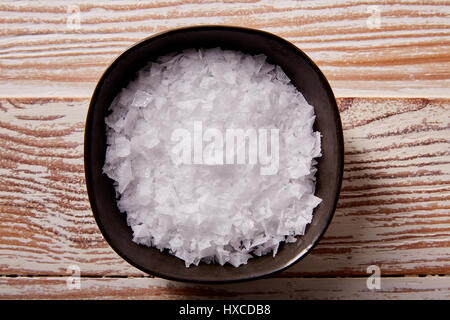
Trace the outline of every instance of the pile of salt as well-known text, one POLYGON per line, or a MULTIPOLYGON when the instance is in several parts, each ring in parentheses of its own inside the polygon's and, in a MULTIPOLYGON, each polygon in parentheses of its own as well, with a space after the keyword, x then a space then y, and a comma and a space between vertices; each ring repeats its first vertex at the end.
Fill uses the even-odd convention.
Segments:
POLYGON ((306 226, 311 222, 313 210, 322 200, 314 196, 315 182, 315 158, 320 156, 320 133, 313 131, 314 109, 295 88, 281 68, 267 63, 264 55, 253 56, 218 48, 205 50, 188 50, 160 58, 139 72, 137 78, 121 91, 110 106, 111 114, 105 119, 107 126, 107 150, 103 170, 114 182, 118 200, 118 208, 127 214, 127 221, 133 231, 133 242, 167 251, 184 260, 187 267, 200 262, 239 265, 246 264, 249 258, 272 252, 274 257, 281 242, 295 242, 295 236, 304 234, 306 226), (249 150, 239 150, 238 141, 230 160, 227 144, 228 130, 246 133, 243 146, 249 150), (245 163, 239 162, 239 155, 243 155, 245 163), (262 146, 260 141, 265 141, 268 145, 262 146), (252 146, 251 141, 259 143, 252 146))

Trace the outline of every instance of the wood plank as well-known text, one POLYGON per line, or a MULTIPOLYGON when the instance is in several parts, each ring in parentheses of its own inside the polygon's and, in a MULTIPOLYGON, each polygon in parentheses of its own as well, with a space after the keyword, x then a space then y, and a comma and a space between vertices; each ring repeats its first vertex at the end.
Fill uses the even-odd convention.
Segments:
MULTIPOLYGON (((153 278, 80 278, 80 289, 67 286, 68 277, 21 277, 11 278, 1 277, 0 282, 0 299, 153 299, 176 300, 191 299, 237 299, 241 300, 252 299, 413 299, 450 299, 450 277, 415 277, 381 278, 380 289, 367 289, 367 278, 322 278, 318 279, 298 278, 275 278, 235 284, 219 285, 198 285, 169 281, 153 278)), ((69 280, 72 285, 76 282, 69 280)))
POLYGON ((432 0, 428 1, 414 0, 399 3, 395 0, 363 2, 354 0, 346 1, 308 1, 276 0, 244 1, 157 0, 140 4, 133 1, 79 1, 78 7, 63 1, 39 2, 3 1, 0 5, 0 97, 53 97, 90 96, 97 80, 111 61, 133 43, 158 32, 177 27, 201 24, 220 24, 237 25, 261 29, 275 33, 291 41, 302 49, 318 64, 330 81, 337 96, 442 97, 449 97, 450 77, 450 7, 447 1, 432 0), (80 24, 75 26, 78 8, 80 24))
MULTIPOLYGON (((347 98, 339 100, 345 139, 345 169, 343 186, 337 211, 329 229, 317 247, 303 260, 282 274, 286 276, 306 276, 365 275, 368 265, 378 265, 383 275, 416 274, 450 274, 450 208, 449 99, 370 99, 347 98)), ((0 218, 3 222, 0 226, 0 275, 65 275, 68 265, 77 264, 84 275, 100 275, 141 276, 141 272, 123 261, 104 241, 92 216, 85 189, 83 161, 83 133, 88 99, 0 99, 0 218)))

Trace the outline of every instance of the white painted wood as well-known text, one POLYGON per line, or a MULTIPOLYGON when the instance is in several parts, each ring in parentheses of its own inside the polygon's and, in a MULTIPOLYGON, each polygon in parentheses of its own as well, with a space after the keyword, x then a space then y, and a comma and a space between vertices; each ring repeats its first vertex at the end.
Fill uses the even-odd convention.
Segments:
MULTIPOLYGON (((352 99, 339 99, 345 139, 345 170, 341 196, 335 216, 325 236, 311 254, 299 263, 285 271, 284 275, 365 275, 368 265, 379 265, 383 274, 448 274, 450 269, 450 159, 448 147, 449 111, 449 100, 405 99, 352 99)), ((0 101, 0 219, 5 222, 0 225, 0 274, 30 274, 53 275, 65 274, 68 265, 77 264, 85 275, 125 275, 134 276, 143 274, 126 263, 112 251, 102 237, 92 215, 85 190, 83 158, 83 135, 88 99, 9 99, 0 101)))
POLYGON ((0 5, 0 97, 89 97, 98 79, 110 62, 133 43, 161 31, 178 27, 202 24, 216 24, 237 25, 260 29, 272 32, 289 40, 305 51, 319 66, 326 75, 338 97, 449 97, 450 77, 450 7, 446 1, 410 1, 402 3, 395 1, 306 1, 284 0, 236 1, 167 1, 157 0, 148 2, 130 1, 30 1, 3 1, 0 5), (79 10, 80 25, 76 24, 79 10), (379 12, 379 25, 376 19, 379 12))
MULTIPOLYGON (((367 278, 318 278, 314 279, 302 278, 275 278, 235 284, 219 285, 198 285, 169 281, 153 278, 80 278, 80 289, 67 286, 68 277, 18 277, 16 278, 0 278, 0 298, 5 299, 152 299, 174 299, 178 300, 187 299, 237 299, 241 300, 252 299, 372 299, 450 299, 450 277, 429 277, 423 278, 415 277, 381 278, 380 289, 367 289, 367 278)), ((69 280, 71 284, 75 284, 74 280, 69 280)))
POLYGON ((372 1, 216 0, 94 1, 8 1, 0 2, 0 220, 0 298, 128 298, 174 299, 216 297, 235 298, 347 298, 352 299, 449 298, 450 250, 450 158, 449 150, 450 82, 450 7, 447 1, 372 1), (83 149, 84 122, 90 97, 97 81, 110 62, 133 43, 158 32, 173 28, 198 24, 227 24, 262 29, 284 37, 306 52, 318 65, 327 77, 338 99, 344 130, 346 151, 344 181, 338 208, 329 229, 317 247, 302 261, 280 274, 283 278, 260 280, 247 285, 205 286, 186 285, 153 278, 132 278, 143 274, 119 258, 102 238, 90 210, 84 184, 83 149), (82 279, 82 290, 68 290, 65 283, 69 265, 79 265, 82 274, 95 277, 82 279), (369 291, 365 285, 369 265, 379 265, 383 277, 381 291, 369 291), (447 277, 384 277, 407 274, 447 275, 447 277), (356 274, 362 278, 321 278, 356 274), (78 7, 80 11, 80 27, 67 22, 76 22, 78 7), (129 278, 96 278, 113 274, 129 278), (302 276, 320 276, 320 278, 296 278, 302 276))

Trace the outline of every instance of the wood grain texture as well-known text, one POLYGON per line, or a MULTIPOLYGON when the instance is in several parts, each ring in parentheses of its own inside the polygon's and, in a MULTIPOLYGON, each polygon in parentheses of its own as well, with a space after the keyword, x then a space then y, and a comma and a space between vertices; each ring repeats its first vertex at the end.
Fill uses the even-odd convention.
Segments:
POLYGON ((80 289, 69 289, 66 277, 44 277, 34 278, 18 277, 16 278, 0 278, 0 298, 7 299, 178 299, 237 299, 241 300, 252 299, 428 299, 450 299, 450 277, 430 277, 424 278, 414 277, 392 278, 382 278, 380 290, 368 290, 366 284, 367 278, 358 278, 289 279, 268 279, 236 284, 218 285, 192 285, 159 279, 145 278, 126 278, 122 279, 112 278, 80 278, 80 289))
POLYGON ((267 0, 224 1, 205 0, 106 1, 1 1, 0 6, 0 97, 89 97, 97 80, 110 62, 133 43, 158 32, 176 27, 203 24, 218 24, 237 25, 261 29, 275 33, 291 41, 306 52, 319 66, 328 78, 337 96, 414 97, 449 97, 450 77, 450 7, 448 1, 433 0, 383 1, 319 1, 267 0), (77 7, 79 11, 79 28, 77 22, 77 7))
MULTIPOLYGON (((382 275, 450 274, 450 162, 449 139, 450 99, 368 99, 346 98, 338 100, 344 129, 345 149, 345 172, 341 195, 335 216, 327 232, 316 248, 302 261, 280 274, 281 277, 302 276, 321 276, 366 275, 367 266, 374 264, 380 266, 382 275)), ((112 251, 100 234, 91 212, 85 189, 83 161, 83 133, 88 99, 0 99, 0 228, 0 275, 67 275, 67 266, 74 264, 80 266, 82 275, 103 276, 141 276, 141 272, 126 263, 112 251)))
POLYGON ((395 299, 450 298, 450 4, 447 0, 365 1, 227 0, 81 1, 5 1, 0 2, 0 222, 0 299, 35 298, 195 299, 199 298, 278 299, 395 299), (124 262, 105 242, 92 216, 85 188, 83 160, 84 123, 90 96, 97 81, 109 63, 128 47, 147 36, 172 28, 200 24, 239 25, 269 31, 288 39, 308 54, 327 76, 338 99, 345 135, 345 171, 341 195, 334 219, 322 240, 304 260, 273 278, 239 284, 212 286, 183 284, 150 277, 124 262), (367 268, 370 264, 379 266, 383 277, 381 290, 371 291, 366 288, 367 268), (70 290, 66 285, 70 265, 80 266, 82 277, 80 290, 70 290), (80 24, 76 25, 78 8, 80 24))

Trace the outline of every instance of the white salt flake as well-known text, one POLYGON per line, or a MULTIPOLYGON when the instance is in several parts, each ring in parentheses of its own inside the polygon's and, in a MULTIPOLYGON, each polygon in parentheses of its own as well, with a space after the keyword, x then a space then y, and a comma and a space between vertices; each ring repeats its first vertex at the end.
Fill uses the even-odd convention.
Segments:
POLYGON ((120 136, 118 137, 116 137, 114 146, 117 157, 122 157, 120 158, 127 157, 130 153, 130 142, 126 137, 120 136))
POLYGON ((153 99, 152 95, 151 95, 144 91, 138 90, 135 94, 131 106, 136 107, 146 107, 153 99))

